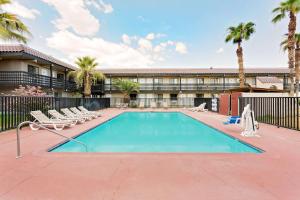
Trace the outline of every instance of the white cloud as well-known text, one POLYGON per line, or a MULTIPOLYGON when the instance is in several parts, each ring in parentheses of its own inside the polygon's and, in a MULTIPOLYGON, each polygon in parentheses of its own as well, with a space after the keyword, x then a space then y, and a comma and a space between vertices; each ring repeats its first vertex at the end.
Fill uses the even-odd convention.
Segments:
POLYGON ((28 8, 16 1, 14 1, 10 4, 7 4, 2 6, 3 10, 4 10, 8 12, 14 13, 18 15, 23 18, 30 19, 34 19, 38 16, 36 15, 40 15, 40 12, 38 10, 34 9, 32 9, 28 8))
POLYGON ((72 28, 77 34, 85 36, 91 36, 95 35, 98 31, 100 27, 100 23, 98 19, 93 16, 86 6, 85 1, 83 0, 61 1, 63 0, 42 0, 46 3, 52 6, 56 9, 60 16, 61 17, 54 21, 54 23, 59 30, 67 30, 68 28, 72 28))
POLYGON ((140 49, 143 50, 152 50, 153 45, 152 45, 151 41, 147 40, 148 39, 141 38, 140 40, 139 38, 138 44, 140 49))
POLYGON ((155 39, 155 34, 153 33, 149 33, 146 37, 147 40, 151 40, 155 39))
POLYGON ((110 13, 112 13, 114 9, 113 8, 111 4, 107 4, 104 2, 102 1, 104 0, 86 0, 86 3, 89 5, 93 6, 97 9, 107 14, 110 13))
POLYGON ((163 51, 164 49, 165 48, 160 45, 156 45, 158 46, 154 46, 156 47, 152 50, 156 53, 159 53, 163 51))
POLYGON ((166 36, 165 34, 157 33, 158 34, 153 33, 149 33, 146 37, 147 40, 151 40, 158 39, 163 37, 167 37, 166 36))
POLYGON ((131 43, 131 39, 127 34, 123 34, 122 36, 122 40, 124 44, 130 45, 131 43))
POLYGON ((176 49, 175 49, 178 53, 182 54, 186 54, 187 52, 187 48, 185 44, 181 42, 177 42, 176 45, 176 49))
POLYGON ((215 52, 218 54, 220 54, 224 52, 224 48, 220 48, 215 52))
POLYGON ((66 30, 62 30, 52 34, 51 38, 47 38, 47 45, 52 48, 56 49, 58 51, 67 55, 69 62, 73 63, 76 58, 80 56, 84 56, 89 55, 97 58, 100 66, 109 67, 146 67, 152 65, 154 62, 150 55, 141 52, 135 49, 124 44, 118 44, 106 41, 101 38, 95 37, 91 38, 78 36, 71 32, 66 30))

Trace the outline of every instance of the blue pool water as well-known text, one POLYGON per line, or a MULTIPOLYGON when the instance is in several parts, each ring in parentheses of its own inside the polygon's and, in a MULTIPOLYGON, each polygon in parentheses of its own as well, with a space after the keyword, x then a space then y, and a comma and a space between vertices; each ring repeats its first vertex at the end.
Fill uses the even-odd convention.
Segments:
MULTIPOLYGON (((242 153, 246 152, 251 153, 260 153, 260 151, 204 124, 196 120, 181 113, 140 112, 128 112, 122 114, 103 124, 77 137, 76 139, 88 145, 88 152, 193 152, 242 153)), ((72 142, 68 142, 52 150, 54 152, 85 152, 85 149, 79 144, 72 142)))

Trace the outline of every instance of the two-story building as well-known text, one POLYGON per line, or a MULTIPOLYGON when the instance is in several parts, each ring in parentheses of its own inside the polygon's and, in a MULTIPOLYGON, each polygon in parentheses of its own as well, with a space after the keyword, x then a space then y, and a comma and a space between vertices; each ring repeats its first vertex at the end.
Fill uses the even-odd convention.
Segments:
POLYGON ((56 96, 62 96, 66 97, 75 95, 77 90, 76 83, 67 77, 68 72, 76 69, 75 67, 43 53, 35 50, 24 45, 0 45, 0 94, 9 94, 16 88, 21 85, 41 86, 48 94, 56 96))
MULTIPOLYGON (((107 77, 105 81, 92 86, 92 92, 93 96, 109 97, 113 99, 122 99, 123 95, 114 85, 114 80, 119 79, 128 79, 140 83, 140 93, 130 95, 132 100, 139 99, 168 99, 175 101, 178 99, 192 99, 196 97, 213 97, 229 89, 239 88, 238 69, 230 68, 146 68, 119 69, 113 68, 111 69, 100 69, 107 77)), ((50 94, 66 97, 69 96, 80 95, 81 91, 76 87, 76 83, 67 77, 68 72, 77 68, 43 53, 35 50, 24 45, 0 45, 0 94, 8 94, 20 85, 27 85, 40 86, 50 94)), ((246 83, 253 87, 278 89, 283 90, 288 89, 289 85, 288 78, 289 71, 288 68, 245 68, 246 83)))
MULTIPOLYGON (((230 68, 154 68, 132 69, 123 69, 102 69, 101 71, 105 74, 107 78, 104 85, 94 85, 93 95, 102 95, 115 99, 119 99, 124 98, 122 94, 114 84, 114 80, 119 79, 128 79, 140 83, 140 93, 130 95, 132 100, 139 99, 154 99, 158 100, 168 99, 175 102, 178 99, 193 99, 196 97, 210 97, 217 96, 221 93, 227 90, 237 88, 239 88, 238 69, 230 68)), ((284 68, 275 68, 271 69, 267 68, 245 68, 246 83, 252 87, 268 88, 282 90, 289 89, 288 76, 289 70, 284 68)))

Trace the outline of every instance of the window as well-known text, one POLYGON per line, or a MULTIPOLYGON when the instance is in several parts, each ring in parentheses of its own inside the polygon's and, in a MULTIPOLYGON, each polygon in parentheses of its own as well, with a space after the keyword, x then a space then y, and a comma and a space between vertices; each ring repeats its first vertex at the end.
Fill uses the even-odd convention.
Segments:
POLYGON ((158 100, 162 100, 163 98, 163 94, 157 94, 157 96, 158 100))
POLYGON ((178 79, 174 78, 170 78, 172 79, 169 79, 169 83, 172 84, 178 84, 178 79))
POLYGON ((64 82, 64 74, 57 74, 57 80, 62 82, 63 80, 64 82))
POLYGON ((137 100, 137 94, 130 94, 130 100, 134 100, 133 101, 137 100))
POLYGON ((154 81, 155 84, 162 84, 163 83, 163 79, 159 78, 155 78, 154 81))
POLYGON ((203 98, 204 96, 204 94, 196 94, 196 98, 203 98))
POLYGON ((28 65, 28 73, 34 74, 38 74, 38 67, 32 66, 33 65, 28 65))
POLYGON ((171 101, 177 101, 178 94, 170 94, 171 101))

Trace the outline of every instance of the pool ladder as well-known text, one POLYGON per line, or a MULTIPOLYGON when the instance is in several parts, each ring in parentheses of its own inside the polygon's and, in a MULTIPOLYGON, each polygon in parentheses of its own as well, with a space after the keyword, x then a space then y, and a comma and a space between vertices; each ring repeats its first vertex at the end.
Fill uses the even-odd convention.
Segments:
POLYGON ((21 155, 20 138, 20 130, 23 126, 32 124, 47 131, 62 137, 70 141, 76 142, 77 143, 81 145, 83 145, 87 153, 88 149, 87 145, 77 140, 70 137, 65 136, 61 134, 56 131, 50 129, 46 127, 41 125, 34 122, 28 121, 26 121, 21 123, 17 126, 16 134, 17 136, 17 154, 16 159, 18 159, 22 157, 21 155))

